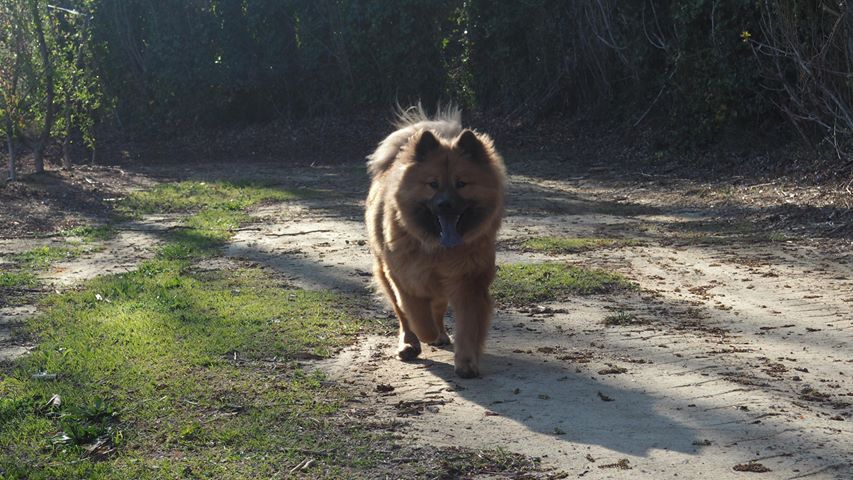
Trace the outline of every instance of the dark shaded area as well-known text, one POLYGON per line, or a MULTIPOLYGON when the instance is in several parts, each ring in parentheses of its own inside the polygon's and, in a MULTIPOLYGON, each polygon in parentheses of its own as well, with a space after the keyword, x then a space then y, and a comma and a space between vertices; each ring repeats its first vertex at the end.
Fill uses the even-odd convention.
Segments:
POLYGON ((850 34, 851 16, 846 4, 833 10, 783 1, 748 3, 732 0, 699 0, 687 6, 672 1, 624 2, 562 2, 550 0, 504 3, 481 0, 453 0, 385 2, 367 1, 150 2, 142 0, 100 1, 91 4, 93 42, 101 59, 97 65, 106 94, 115 100, 119 126, 126 132, 172 136, 186 129, 356 113, 422 100, 428 105, 451 100, 471 109, 496 113, 514 123, 531 123, 554 114, 589 112, 608 118, 616 112, 623 123, 635 127, 648 117, 665 122, 676 142, 693 144, 746 127, 767 131, 785 124, 784 114, 796 122, 800 133, 837 116, 842 130, 851 97, 845 74, 850 56, 843 39, 850 34), (811 61, 812 78, 797 78, 803 61, 772 53, 788 49, 799 53, 798 59, 820 56, 821 62, 811 61), (821 108, 821 101, 834 97, 838 107, 821 108), (792 32, 773 29, 775 24, 787 24, 792 32), (802 99, 791 94, 798 89, 808 93, 802 99), (782 39, 797 39, 794 45, 782 44, 782 39))
POLYGON ((666 152, 667 162, 656 162, 652 153, 642 147, 631 147, 615 142, 607 143, 605 137, 585 141, 581 136, 577 142, 561 147, 532 150, 511 150, 505 154, 509 172, 531 179, 533 183, 509 187, 520 192, 539 192, 518 203, 508 196, 508 211, 534 216, 573 215, 585 212, 630 216, 675 213, 695 217, 692 225, 725 234, 735 227, 749 224, 749 232, 787 231, 800 237, 853 238, 853 198, 850 173, 840 170, 828 171, 822 166, 805 159, 802 151, 776 149, 785 168, 772 168, 765 153, 766 163, 756 165, 749 162, 749 155, 741 152, 742 163, 721 164, 713 153, 703 154, 698 159, 686 153, 666 152), (573 191, 548 185, 552 181, 566 183, 573 191))
MULTIPOLYGON (((653 448, 690 454, 699 450, 693 445, 697 438, 692 428, 656 412, 656 398, 641 391, 619 388, 591 379, 568 365, 546 364, 517 356, 490 355, 487 351, 482 360, 483 377, 467 381, 458 379, 453 372, 453 365, 420 360, 430 372, 450 385, 464 385, 464 389, 456 389, 459 395, 480 405, 485 409, 523 424, 532 431, 555 436, 569 443, 594 444, 618 452, 641 457, 648 456, 653 448), (551 381, 545 383, 527 380, 521 372, 543 372, 551 381), (519 409, 516 404, 510 409, 502 408, 508 402, 529 404, 529 409, 519 409), (520 397, 512 393, 514 387, 526 393, 520 397), (612 400, 604 401, 598 393, 612 400), (537 397, 531 397, 530 392, 537 392, 537 397)), ((572 348, 571 342, 565 346, 572 348)))
POLYGON ((103 215, 107 208, 95 195, 94 189, 87 189, 80 184, 50 173, 39 176, 26 177, 23 182, 11 183, 0 190, 0 204, 4 204, 0 212, 4 227, 0 237, 11 237, 41 232, 51 232, 71 227, 75 224, 75 219, 91 220, 103 215), (34 205, 42 208, 33 208, 34 205))
POLYGON ((588 157, 591 162, 627 155, 632 158, 613 162, 652 174, 761 176, 805 173, 814 182, 850 180, 853 121, 853 89, 849 81, 853 54, 848 41, 853 31, 853 9, 846 3, 720 0, 619 2, 615 0, 495 2, 484 0, 383 1, 225 1, 69 0, 58 6, 41 1, 11 0, 0 12, 0 24, 15 26, 0 41, 0 59, 13 67, 2 75, 4 106, 0 119, 26 170, 30 150, 48 148, 51 157, 59 158, 58 142, 71 160, 91 159, 103 163, 132 162, 276 159, 282 162, 321 158, 335 162, 362 157, 389 131, 386 122, 393 105, 457 103, 473 116, 465 122, 496 135, 499 146, 560 152, 581 145, 599 147, 607 153, 588 157), (46 83, 50 70, 36 61, 33 33, 22 25, 44 21, 57 78, 46 83), (50 146, 34 141, 42 116, 56 109, 57 123, 50 146), (56 88, 57 99, 45 103, 44 92, 56 88), (789 155, 791 145, 804 149, 789 155))
POLYGON ((116 219, 112 211, 114 201, 131 189, 152 185, 151 180, 142 175, 127 172, 118 167, 80 167, 72 171, 52 171, 37 175, 25 175, 17 182, 8 182, 0 186, 0 238, 11 238, 52 233, 82 225, 100 225, 116 219))

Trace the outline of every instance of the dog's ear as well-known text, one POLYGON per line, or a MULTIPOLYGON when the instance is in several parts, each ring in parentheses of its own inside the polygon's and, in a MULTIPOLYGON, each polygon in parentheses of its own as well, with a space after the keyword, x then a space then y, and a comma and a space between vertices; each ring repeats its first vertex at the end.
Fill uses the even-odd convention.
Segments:
POLYGON ((415 145, 415 159, 419 161, 425 159, 426 155, 435 149, 440 146, 440 142, 430 130, 422 130, 420 133, 415 145))
POLYGON ((486 153, 484 145, 476 135, 475 133, 468 129, 465 129, 458 138, 455 143, 456 148, 465 154, 466 154, 473 160, 478 162, 486 160, 486 153))

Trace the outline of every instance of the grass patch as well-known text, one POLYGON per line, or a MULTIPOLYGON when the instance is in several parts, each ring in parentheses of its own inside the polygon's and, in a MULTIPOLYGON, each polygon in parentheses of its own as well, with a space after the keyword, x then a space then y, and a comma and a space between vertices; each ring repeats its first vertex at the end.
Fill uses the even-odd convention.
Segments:
POLYGON ((767 235, 767 241, 775 243, 782 242, 786 242, 794 238, 783 232, 777 231, 773 231, 767 235))
POLYGON ((160 248, 157 253, 157 258, 168 260, 184 260, 209 257, 217 254, 221 248, 233 234, 234 230, 252 219, 249 215, 241 211, 233 211, 214 208, 205 210, 188 217, 184 222, 185 228, 176 230, 170 234, 171 242, 160 248))
POLYGON ((149 190, 132 193, 117 205, 117 212, 133 218, 141 214, 188 212, 211 208, 240 211, 263 201, 282 201, 297 198, 298 194, 294 192, 272 187, 268 183, 243 181, 233 182, 215 182, 183 181, 158 185, 149 190))
POLYGON ((635 315, 631 313, 623 311, 620 311, 613 314, 610 314, 604 317, 603 322, 604 326, 625 326, 636 325, 644 323, 635 315))
POLYGON ((80 226, 65 230, 59 234, 66 237, 75 237, 87 243, 110 240, 116 236, 117 230, 113 227, 109 225, 104 225, 100 226, 80 226))
POLYGON ((444 479, 463 478, 562 478, 556 474, 552 476, 545 473, 538 458, 534 459, 500 449, 476 451, 455 447, 448 447, 441 450, 439 455, 435 462, 431 462, 427 465, 421 465, 418 474, 424 478, 440 478, 444 479), (531 474, 538 471, 538 475, 531 474))
POLYGON ((370 444, 364 440, 369 434, 354 427, 344 435, 326 418, 340 408, 346 392, 299 368, 295 360, 329 356, 364 327, 349 298, 328 293, 283 288, 260 269, 194 272, 188 262, 155 260, 143 263, 136 272, 94 278, 77 291, 46 298, 43 314, 30 322, 30 330, 40 345, 27 357, 17 361, 0 382, 0 470, 5 478, 168 478, 184 476, 214 478, 272 477, 305 458, 304 450, 328 452, 314 462, 332 476, 371 461, 370 444))
POLYGON ((29 272, 0 271, 0 287, 11 288, 22 288, 33 287, 38 284, 38 279, 33 273, 29 272))
POLYGON ((601 270, 594 270, 566 265, 562 263, 547 262, 531 264, 508 264, 499 266, 497 276, 492 286, 492 292, 497 300, 502 303, 519 305, 545 301, 560 300, 572 295, 582 295, 612 292, 618 290, 629 290, 637 287, 620 274, 601 270))
POLYGON ((747 244, 780 243, 794 240, 798 238, 780 230, 761 230, 756 224, 743 222, 731 223, 720 221, 697 221, 683 224, 674 225, 672 229, 656 232, 661 236, 666 238, 666 243, 681 242, 693 245, 728 245, 736 243, 747 244))
POLYGON ((80 250, 75 248, 48 246, 43 246, 18 254, 12 256, 13 260, 20 264, 21 267, 31 269, 43 269, 48 267, 53 263, 57 261, 71 259, 79 255, 80 250))
POLYGON ((191 213, 184 221, 182 229, 177 229, 169 235, 171 242, 157 251, 157 258, 167 260, 182 260, 208 257, 216 254, 237 228, 251 221, 251 217, 244 210, 263 201, 282 201, 296 198, 311 193, 282 190, 264 183, 244 181, 232 182, 214 182, 185 181, 159 185, 147 191, 134 192, 117 205, 117 211, 126 218, 137 218, 143 214, 158 213, 191 213))
POLYGON ((639 241, 628 239, 620 239, 589 237, 564 237, 546 236, 526 240, 522 243, 522 247, 527 250, 543 252, 554 254, 577 253, 604 248, 613 248, 634 245, 638 245, 639 241))

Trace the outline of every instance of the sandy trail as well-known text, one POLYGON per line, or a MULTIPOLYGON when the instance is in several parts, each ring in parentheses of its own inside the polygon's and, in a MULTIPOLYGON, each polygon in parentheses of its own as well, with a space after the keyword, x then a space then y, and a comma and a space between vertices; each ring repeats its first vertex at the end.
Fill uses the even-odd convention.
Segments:
MULTIPOLYGON (((673 212, 585 197, 581 188, 552 181, 544 185, 522 177, 513 178, 512 199, 502 236, 499 262, 558 260, 621 271, 640 285, 640 294, 584 297, 521 309, 498 309, 488 343, 482 378, 465 381, 453 376, 452 351, 428 347, 418 362, 404 363, 394 359, 395 338, 372 336, 315 367, 363 393, 354 408, 371 410, 376 417, 406 421, 406 436, 414 441, 433 445, 500 448, 541 458, 545 464, 583 478, 729 478, 744 474, 732 468, 769 468, 768 478, 849 478, 853 473, 853 430, 849 427, 853 394, 853 289, 850 254, 843 248, 834 251, 805 243, 703 242, 680 241, 650 232, 649 225, 675 225, 702 219, 702 211, 673 212), (520 251, 513 246, 532 235, 590 236, 604 232, 641 238, 643 245, 554 257, 520 251), (617 310, 635 314, 636 325, 606 327, 602 319, 617 310), (618 468, 624 458, 630 471, 618 468)), ((239 232, 227 253, 272 266, 301 286, 367 294, 370 290, 370 260, 359 206, 361 190, 342 182, 330 197, 258 209, 260 231, 239 232)))
MULTIPOLYGON (((403 421, 406 438, 424 444, 504 449, 533 456, 575 478, 731 478, 747 474, 733 468, 769 468, 764 478, 853 479, 853 427, 853 260, 849 243, 781 242, 685 237, 675 233, 707 220, 706 212, 646 205, 608 197, 606 189, 590 190, 587 183, 515 176, 512 181, 508 213, 499 246, 499 263, 553 260, 619 271, 640 285, 638 293, 584 297, 522 308, 498 308, 488 342, 482 378, 462 381, 453 376, 451 349, 426 348, 419 362, 403 363, 394 358, 395 336, 369 336, 335 357, 312 365, 362 393, 351 408, 368 411, 380 419, 403 421), (538 235, 613 235, 642 240, 640 245, 556 257, 519 250, 519 240, 538 235), (635 315, 630 325, 604 326, 603 318, 619 311, 635 315)), ((321 188, 327 193, 296 201, 261 206, 253 212, 259 223, 236 233, 225 254, 272 267, 296 286, 372 296, 369 256, 361 213, 366 182, 360 169, 318 169, 300 177, 286 177, 285 187, 321 188)), ((60 289, 100 274, 126 270, 149 256, 175 218, 150 218, 126 228, 95 253, 55 265, 43 278, 60 289)), ((14 345, 9 332, 34 311, 33 307, 0 307, 0 350, 5 359, 25 353, 27 345, 14 345)), ((33 241, 5 241, 0 247, 6 253, 31 248, 33 241)), ((388 310, 377 300, 372 314, 390 324, 388 310)), ((254 172, 265 179, 276 174, 274 170, 254 172)))

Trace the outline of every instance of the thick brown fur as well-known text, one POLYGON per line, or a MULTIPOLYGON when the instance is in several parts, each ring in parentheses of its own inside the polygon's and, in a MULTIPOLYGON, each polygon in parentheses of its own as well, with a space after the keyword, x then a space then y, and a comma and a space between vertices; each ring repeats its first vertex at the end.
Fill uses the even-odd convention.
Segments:
POLYGON ((453 308, 455 316, 455 371, 458 376, 466 378, 479 376, 479 362, 491 320, 493 305, 488 289, 495 276, 495 239, 503 217, 505 173, 504 163, 487 135, 461 129, 459 110, 447 109, 430 120, 419 106, 401 113, 397 131, 388 136, 369 158, 368 167, 372 182, 366 205, 366 219, 370 246, 374 256, 374 277, 392 305, 400 324, 399 357, 404 360, 415 359, 421 352, 420 342, 435 344, 450 343, 443 321, 448 304, 453 308), (458 229, 462 243, 451 247, 442 246, 440 239, 442 229, 435 215, 436 202, 448 197, 459 205, 458 229))

